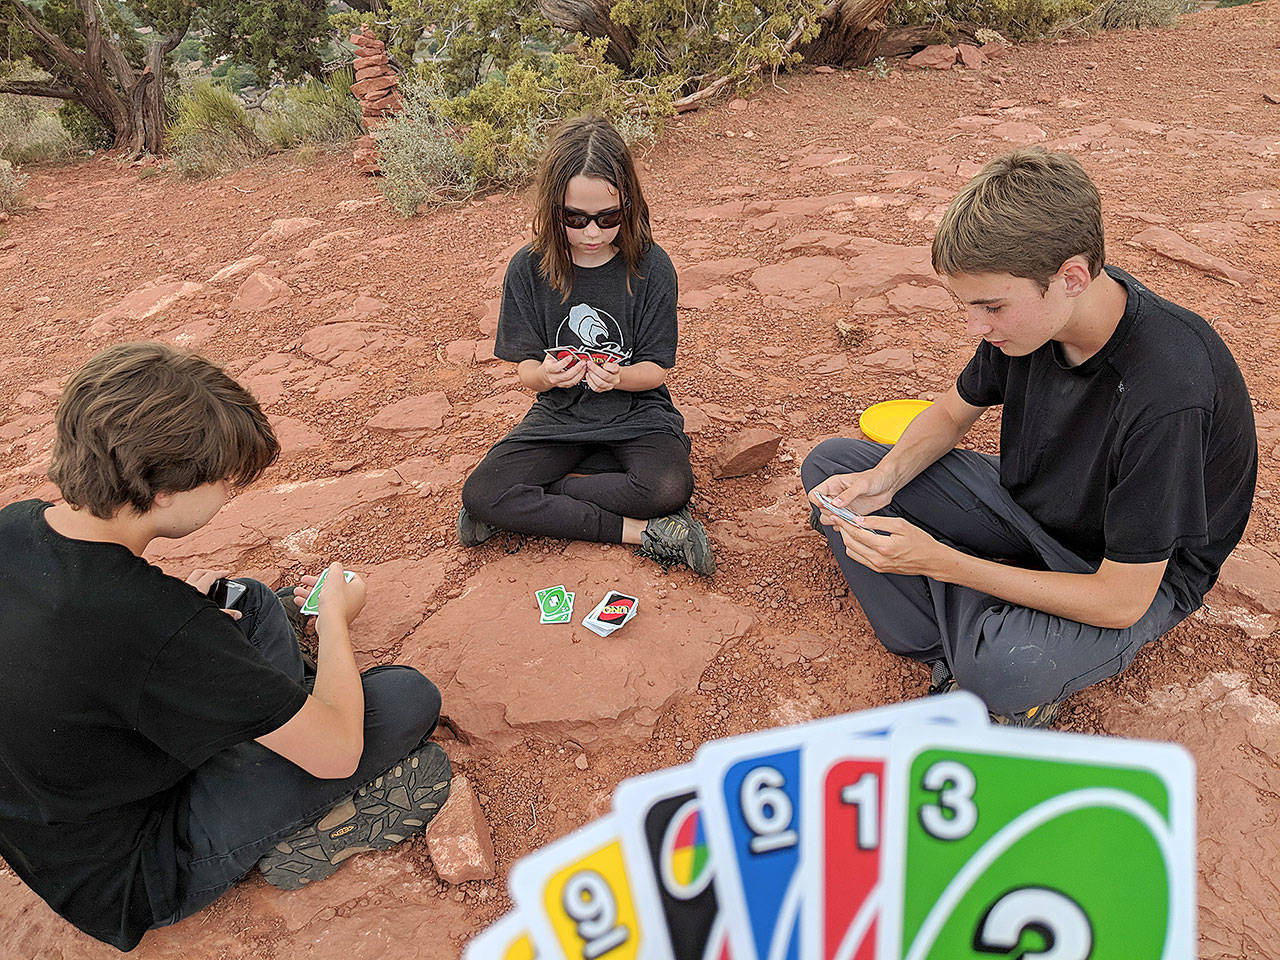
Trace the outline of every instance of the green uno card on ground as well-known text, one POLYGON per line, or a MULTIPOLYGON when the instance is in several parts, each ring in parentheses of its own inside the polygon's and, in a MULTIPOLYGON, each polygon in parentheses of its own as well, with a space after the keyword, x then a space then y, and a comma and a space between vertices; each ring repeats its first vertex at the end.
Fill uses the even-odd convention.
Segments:
POLYGON ((537 591, 535 595, 539 605, 541 623, 568 623, 572 618, 574 594, 567 591, 563 584, 537 591))
POLYGON ((891 765, 885 811, 884 895, 877 960, 990 960, 994 957, 1057 960, 1182 960, 1196 956, 1194 769, 1189 753, 1177 745, 996 727, 977 732, 958 728, 910 727, 897 732, 890 742, 891 765))
POLYGON ((533 960, 537 957, 525 922, 518 912, 512 912, 501 917, 487 928, 468 941, 463 953, 463 960, 533 960))
POLYGON ((646 956, 647 942, 634 906, 631 881, 614 817, 612 813, 519 860, 508 876, 508 889, 520 915, 526 919, 539 960, 635 960, 646 956))

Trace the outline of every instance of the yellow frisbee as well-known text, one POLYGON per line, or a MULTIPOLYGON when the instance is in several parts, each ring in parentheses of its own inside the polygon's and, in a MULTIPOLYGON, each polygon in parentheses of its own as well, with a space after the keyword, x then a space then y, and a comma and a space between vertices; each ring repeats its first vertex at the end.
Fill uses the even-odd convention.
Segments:
POLYGON ((932 401, 913 399, 899 399, 877 403, 867 408, 860 416, 859 427, 867 438, 880 443, 892 444, 896 443, 909 423, 921 412, 931 405, 932 401))

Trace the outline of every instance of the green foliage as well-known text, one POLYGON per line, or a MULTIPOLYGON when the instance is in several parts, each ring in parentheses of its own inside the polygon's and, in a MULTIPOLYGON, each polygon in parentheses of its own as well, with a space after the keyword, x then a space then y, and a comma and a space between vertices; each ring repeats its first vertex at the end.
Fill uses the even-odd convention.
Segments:
POLYGON ((493 74, 466 94, 440 101, 440 111, 464 132, 460 148, 471 164, 476 180, 485 185, 512 184, 528 177, 551 131, 564 119, 590 111, 606 116, 631 141, 653 134, 660 120, 673 112, 671 86, 625 78, 619 69, 603 60, 607 40, 581 38, 577 54, 556 53, 541 63, 515 62, 504 75, 493 74))
POLYGON ((322 60, 330 41, 330 29, 325 0, 203 0, 198 24, 206 32, 205 43, 211 57, 231 56, 237 63, 247 66, 260 84, 265 84, 273 77, 293 80, 306 75, 320 77, 322 60))
POLYGON ((263 106, 264 114, 257 127, 260 136, 272 146, 283 149, 310 143, 338 142, 359 137, 363 132, 360 106, 349 89, 353 81, 353 71, 349 67, 334 72, 322 80, 310 80, 306 84, 274 90, 263 106))
POLYGON ((1217 7, 1231 7, 1243 5, 1246 5, 1257 2, 1265 2, 1265 0, 1219 0, 1217 7))
POLYGON ((685 89, 696 89, 701 81, 728 76, 738 83, 754 77, 757 66, 774 71, 798 62, 799 54, 784 52, 785 43, 799 27, 798 43, 813 39, 820 32, 819 16, 827 5, 826 0, 618 0, 611 12, 614 22, 631 30, 638 42, 632 57, 633 72, 650 77, 679 77, 685 89))
POLYGON ((460 200, 472 194, 477 186, 470 162, 461 150, 461 138, 455 126, 441 113, 440 104, 445 95, 438 85, 424 81, 409 85, 403 92, 403 109, 379 128, 376 134, 380 149, 381 183, 384 194, 392 207, 406 217, 412 216, 421 204, 429 202, 440 203, 460 200))
POLYGON ((0 95, 0 159, 20 164, 63 159, 73 154, 79 145, 63 126, 55 112, 49 108, 54 101, 38 98, 7 95, 0 95))
POLYGON ((14 173, 12 165, 6 160, 0 158, 0 212, 11 213, 17 210, 21 205, 21 191, 27 177, 14 173))
POLYGON ((890 23, 935 26, 939 40, 954 40, 957 23, 969 23, 995 30, 1011 40, 1032 40, 1074 29, 1088 30, 1164 26, 1171 24, 1181 9, 1181 0, 895 0, 888 13, 890 23))
POLYGON ((111 146, 112 140, 111 134, 96 116, 82 105, 73 101, 63 101, 56 111, 62 126, 74 142, 90 149, 103 149, 111 146))
POLYGON ((180 94, 173 105, 176 115, 167 128, 167 142, 181 175, 194 178, 211 176, 229 169, 265 152, 265 146, 256 134, 240 102, 230 92, 203 80, 180 94))

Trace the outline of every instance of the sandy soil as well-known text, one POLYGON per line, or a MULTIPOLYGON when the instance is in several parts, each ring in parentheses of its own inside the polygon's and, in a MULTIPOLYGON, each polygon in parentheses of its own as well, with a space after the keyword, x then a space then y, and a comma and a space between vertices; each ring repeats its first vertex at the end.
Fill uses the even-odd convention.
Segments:
MULTIPOLYGON (((341 152, 281 155, 221 179, 192 185, 103 158, 31 171, 32 210, 0 227, 0 502, 52 493, 43 478, 59 381, 107 343, 155 337, 200 350, 249 382, 279 426, 287 454, 255 490, 240 495, 208 531, 155 553, 171 571, 218 563, 280 583, 333 556, 369 574, 375 600, 359 626, 363 662, 411 661, 439 682, 460 737, 444 744, 478 791, 498 850, 498 877, 454 886, 438 880, 423 840, 354 862, 316 888, 282 896, 254 876, 200 915, 144 940, 141 958, 446 957, 507 907, 504 874, 516 858, 602 813, 621 778, 687 760, 706 739, 922 694, 924 669, 883 653, 804 515, 798 463, 825 436, 857 434, 857 414, 873 401, 945 390, 972 350, 960 318, 918 259, 946 202, 987 157, 1031 141, 1079 154, 1103 191, 1110 260, 1213 322, 1241 364, 1255 400, 1262 454, 1257 502, 1243 542, 1202 611, 1141 653, 1128 673, 1070 699, 1059 726, 1073 731, 1180 739, 1195 753, 1201 772, 1201 956, 1280 958, 1276 898, 1280 669, 1275 639, 1280 623, 1280 382, 1273 357, 1280 346, 1280 109, 1262 96, 1280 90, 1280 5, 1271 2, 1187 16, 1177 28, 1026 46, 977 71, 793 74, 741 101, 681 117, 643 158, 655 233, 682 271, 681 351, 671 390, 691 421, 699 514, 709 522, 721 566, 711 581, 660 569, 619 548, 504 537, 473 551, 459 549, 452 530, 461 478, 528 406, 509 367, 487 356, 504 262, 525 237, 530 208, 522 194, 502 194, 401 221, 341 152), (643 614, 610 644, 536 625, 532 590, 564 581, 586 602, 615 584, 640 595, 643 614), (749 477, 713 481, 710 468, 718 444, 753 426, 784 434, 778 457, 749 477), (1195 247, 1176 253, 1162 227, 1195 247), (861 237, 896 246, 881 257, 861 237)), ((77 958, 112 954, 62 923, 0 864, 1 915, 12 957, 77 958)), ((999 418, 988 415, 972 442, 993 451, 999 418)))

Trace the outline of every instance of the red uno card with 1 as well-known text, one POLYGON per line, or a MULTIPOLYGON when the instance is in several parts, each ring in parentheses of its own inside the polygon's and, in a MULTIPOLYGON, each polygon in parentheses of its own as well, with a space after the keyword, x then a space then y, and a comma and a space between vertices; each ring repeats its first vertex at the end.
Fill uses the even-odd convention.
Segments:
MULTIPOLYGON (((834 741, 847 743, 856 757, 858 738, 883 737, 895 726, 915 721, 986 726, 989 715, 979 699, 967 693, 954 693, 704 744, 695 758, 696 782, 711 849, 717 852, 713 883, 728 929, 734 960, 810 960, 820 954, 802 938, 801 911, 821 874, 805 869, 803 837, 812 829, 810 794, 816 786, 801 774, 802 753, 811 745, 834 741)), ((852 904, 852 917, 858 914, 858 904, 852 904)))

